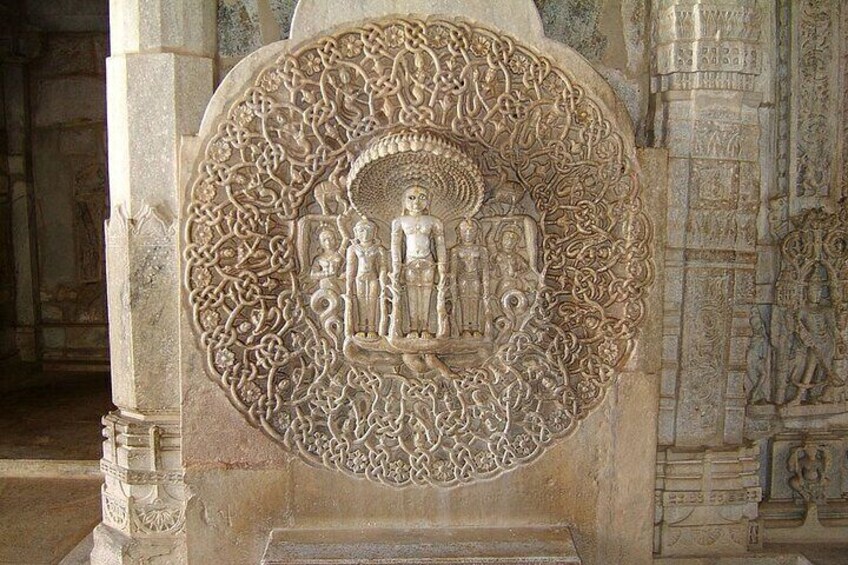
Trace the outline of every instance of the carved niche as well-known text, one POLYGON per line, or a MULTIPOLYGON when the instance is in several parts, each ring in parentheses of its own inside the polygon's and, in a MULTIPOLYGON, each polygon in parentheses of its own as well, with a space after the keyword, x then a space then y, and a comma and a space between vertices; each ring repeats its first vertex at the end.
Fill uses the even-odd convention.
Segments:
POLYGON ((248 420, 308 462, 390 485, 426 484, 449 486, 495 476, 534 459, 554 440, 567 434, 603 399, 604 391, 631 352, 644 314, 644 293, 653 273, 649 255, 651 228, 641 206, 631 149, 587 90, 548 59, 498 32, 457 20, 390 19, 355 27, 309 42, 265 68, 219 121, 192 181, 185 222, 185 278, 196 331, 211 376, 248 420))
POLYGON ((772 403, 780 405, 839 403, 848 401, 848 388, 846 384, 846 345, 848 338, 848 256, 848 202, 843 199, 839 204, 837 213, 828 213, 821 209, 808 210, 793 220, 794 227, 781 242, 781 267, 776 287, 776 297, 770 325, 766 323, 763 313, 759 312, 752 317, 755 337, 752 341, 756 349, 749 353, 749 362, 753 363, 749 400, 753 403, 772 403))

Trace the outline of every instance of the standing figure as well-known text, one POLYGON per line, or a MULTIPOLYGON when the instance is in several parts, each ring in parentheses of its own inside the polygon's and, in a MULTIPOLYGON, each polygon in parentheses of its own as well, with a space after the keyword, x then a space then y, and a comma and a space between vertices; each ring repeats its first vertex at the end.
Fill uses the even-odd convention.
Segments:
POLYGON ((384 316, 382 310, 384 299, 382 295, 386 285, 385 276, 387 264, 385 251, 375 236, 376 228, 373 222, 363 218, 354 227, 354 240, 347 250, 346 265, 347 294, 348 298, 347 318, 348 334, 373 339, 386 332, 383 326, 384 316))
POLYGON ((339 250, 339 243, 336 231, 331 226, 323 225, 318 228, 318 237, 320 252, 313 260, 309 278, 318 282, 318 289, 325 290, 340 291, 338 284, 344 259, 339 250))
POLYGON ((525 258, 516 250, 521 238, 518 229, 512 226, 506 226, 501 235, 499 250, 493 255, 492 266, 494 277, 497 281, 496 295, 500 300, 508 293, 515 291, 525 293, 531 290, 535 276, 525 258))
POLYGON ((403 215, 393 220, 391 232, 391 276, 395 299, 392 317, 392 336, 401 335, 400 311, 405 307, 405 319, 408 330, 405 337, 431 338, 431 296, 435 284, 437 288, 436 310, 437 314, 437 337, 446 337, 448 332, 444 303, 444 292, 446 273, 446 251, 443 224, 441 220, 429 214, 430 197, 427 189, 419 186, 413 186, 404 191, 402 199, 403 215))
POLYGON ((774 394, 772 383, 772 345, 762 311, 755 306, 751 311, 750 318, 752 333, 746 357, 748 372, 748 378, 746 384, 748 400, 749 404, 764 404, 773 400, 774 394))
POLYGON ((828 279, 817 269, 813 274, 808 285, 808 302, 798 311, 796 329, 799 339, 806 351, 803 372, 800 379, 794 383, 798 389, 795 396, 788 404, 792 405, 800 404, 805 400, 817 400, 819 395, 813 395, 811 388, 839 381, 834 372, 834 360, 838 335, 834 310, 829 298, 828 279))
POLYGON ((450 275, 454 298, 454 310, 456 314, 456 321, 461 337, 479 337, 483 335, 484 326, 486 322, 484 314, 488 303, 488 277, 486 272, 489 264, 489 257, 487 249, 478 243, 480 228, 479 223, 472 219, 465 219, 459 225, 457 229, 459 243, 451 250, 450 265, 450 275))

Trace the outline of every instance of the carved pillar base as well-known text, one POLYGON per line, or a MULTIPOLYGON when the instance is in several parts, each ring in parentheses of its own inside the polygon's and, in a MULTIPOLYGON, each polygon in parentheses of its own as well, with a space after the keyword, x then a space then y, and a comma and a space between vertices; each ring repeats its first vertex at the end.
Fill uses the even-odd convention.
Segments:
POLYGON ((848 429, 841 426, 827 426, 827 414, 822 414, 822 408, 838 409, 837 405, 792 407, 795 412, 807 411, 806 417, 796 422, 786 419, 789 426, 802 424, 819 430, 812 432, 792 430, 776 434, 770 443, 767 457, 770 461, 770 489, 767 499, 759 508, 765 539, 771 543, 791 543, 799 541, 844 541, 848 516, 848 468, 841 464, 848 456, 848 429))
POLYGON ((186 494, 180 456, 181 441, 178 416, 174 414, 160 414, 153 418, 137 414, 128 414, 119 410, 103 417, 105 439, 101 467, 106 480, 102 490, 103 506, 103 522, 95 531, 95 544, 91 564, 133 563, 174 563, 184 561, 185 549, 184 529, 186 494))
POLYGON ((129 565, 133 564, 156 565, 169 565, 186 562, 186 555, 184 537, 174 538, 159 538, 141 539, 129 536, 104 524, 99 524, 93 532, 94 548, 91 554, 91 563, 101 565, 129 565))
POLYGON ((726 554, 741 554, 760 545, 758 525, 754 520, 757 515, 757 505, 762 495, 758 483, 758 448, 743 448, 690 452, 668 449, 658 453, 654 552, 666 556, 692 556, 726 554))

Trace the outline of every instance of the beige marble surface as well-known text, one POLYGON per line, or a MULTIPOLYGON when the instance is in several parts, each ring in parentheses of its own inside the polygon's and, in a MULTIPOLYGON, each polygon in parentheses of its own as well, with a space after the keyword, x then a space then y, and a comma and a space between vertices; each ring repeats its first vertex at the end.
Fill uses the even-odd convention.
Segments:
POLYGON ((0 563, 6 565, 41 565, 56 564, 84 538, 88 535, 100 519, 100 478, 86 479, 0 479, 0 563))

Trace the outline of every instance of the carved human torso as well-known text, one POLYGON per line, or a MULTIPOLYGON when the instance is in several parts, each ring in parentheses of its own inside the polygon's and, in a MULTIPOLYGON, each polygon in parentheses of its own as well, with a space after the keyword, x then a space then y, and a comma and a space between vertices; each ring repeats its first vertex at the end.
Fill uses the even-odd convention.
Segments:
POLYGON ((344 259, 338 251, 329 250, 325 250, 314 259, 311 275, 313 279, 318 281, 320 289, 327 288, 335 286, 335 281, 341 274, 342 267, 344 263, 344 259))
POLYGON ((486 274, 485 270, 486 266, 483 261, 485 251, 482 246, 474 244, 462 244, 456 250, 456 277, 461 291, 470 292, 479 292, 482 285, 482 279, 486 274))
POLYGON ((352 244, 351 248, 355 254, 357 262, 357 268, 355 277, 357 281, 370 281, 379 279, 381 270, 382 249, 373 241, 367 244, 357 243, 352 244))
POLYGON ((395 220, 392 227, 393 232, 401 232, 403 236, 403 251, 402 259, 405 264, 417 259, 434 259, 433 237, 443 233, 442 222, 437 218, 427 215, 419 216, 403 216, 395 220))

